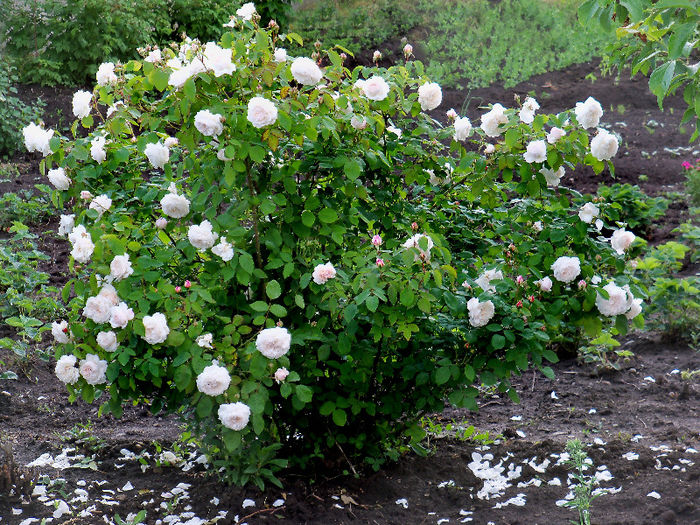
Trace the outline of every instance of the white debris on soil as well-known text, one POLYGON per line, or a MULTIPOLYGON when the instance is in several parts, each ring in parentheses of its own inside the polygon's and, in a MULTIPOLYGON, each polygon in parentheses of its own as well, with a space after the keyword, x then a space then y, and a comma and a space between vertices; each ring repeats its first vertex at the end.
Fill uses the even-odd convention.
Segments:
POLYGON ((451 479, 450 480, 441 482, 438 484, 438 488, 453 487, 457 486, 456 485, 455 481, 451 479))
POLYGON ((629 460, 627 461, 631 461, 639 459, 639 454, 631 451, 622 455, 623 458, 629 460))
POLYGON ((408 502, 406 498, 401 498, 396 500, 396 505, 399 505, 406 509, 407 507, 408 509, 408 502))
POLYGON ((520 415, 516 415, 509 418, 513 421, 520 421, 522 420, 522 416, 520 415))
POLYGON ((134 488, 130 481, 127 481, 125 485, 120 490, 124 492, 133 490, 134 488))
POLYGON ((597 412, 598 411, 594 408, 591 408, 588 413, 591 414, 596 414, 597 412))
POLYGON ((661 495, 657 492, 655 491, 651 491, 653 492, 648 493, 647 496, 650 497, 657 499, 661 499, 661 495))
POLYGON ((594 440, 594 444, 596 445, 603 446, 607 444, 607 442, 606 442, 599 437, 596 437, 594 440))
POLYGON ((285 500, 283 499, 276 499, 272 504, 272 506, 276 508, 284 505, 285 504, 285 500))
POLYGON ((550 395, 550 398, 553 400, 558 400, 559 398, 556 392, 554 391, 552 391, 550 395))
POLYGON ((498 509, 509 505, 522 506, 526 505, 526 494, 520 493, 515 497, 511 498, 503 503, 496 503, 493 508, 498 509))
POLYGON ((652 382, 654 383, 656 382, 654 378, 651 376, 646 376, 645 378, 644 376, 644 381, 652 382))
POLYGON ((254 500, 250 499, 244 499, 243 503, 242 504, 242 508, 254 507, 256 504, 254 500))

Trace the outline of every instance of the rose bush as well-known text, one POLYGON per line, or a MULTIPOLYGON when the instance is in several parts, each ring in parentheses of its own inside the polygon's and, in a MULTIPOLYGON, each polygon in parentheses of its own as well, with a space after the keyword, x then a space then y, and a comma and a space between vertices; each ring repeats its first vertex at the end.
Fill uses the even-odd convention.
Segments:
MULTIPOLYGON (((71 278, 62 293, 71 313, 67 323, 55 322, 59 376, 74 398, 103 399, 103 409, 119 416, 126 401, 144 402, 154 411, 179 412, 199 435, 215 469, 234 483, 276 481, 275 472, 285 467, 379 465, 410 443, 417 449, 424 434, 418 423, 423 414, 443 409, 445 399, 458 406, 475 408, 480 384, 493 385, 517 399, 508 379, 532 366, 552 375, 545 362, 558 359, 548 345, 566 331, 601 331, 611 309, 595 309, 610 293, 593 281, 626 285, 623 260, 596 226, 580 219, 568 192, 545 177, 546 170, 560 173, 582 162, 601 172, 605 165, 590 152, 589 135, 573 110, 557 115, 535 114, 540 106, 532 99, 523 110, 495 105, 483 115, 479 129, 463 117, 445 128, 422 111, 440 106, 441 88, 425 78, 420 61, 390 68, 343 68, 343 56, 329 49, 319 63, 307 57, 291 58, 301 39, 258 27, 255 14, 238 18, 217 45, 234 66, 222 75, 204 59, 214 45, 190 40, 162 51, 162 58, 114 65, 115 80, 96 87, 89 101, 82 94, 71 138, 29 126, 27 146, 44 154, 40 169, 61 169, 69 181, 51 194, 56 206, 70 205, 74 214, 61 223, 72 245, 71 278), (104 121, 94 109, 97 103, 113 110, 104 121), (85 139, 77 135, 80 124, 89 130, 85 139), (290 59, 278 60, 283 45, 290 59)), ((614 319, 620 330, 626 322, 631 306, 614 319)))

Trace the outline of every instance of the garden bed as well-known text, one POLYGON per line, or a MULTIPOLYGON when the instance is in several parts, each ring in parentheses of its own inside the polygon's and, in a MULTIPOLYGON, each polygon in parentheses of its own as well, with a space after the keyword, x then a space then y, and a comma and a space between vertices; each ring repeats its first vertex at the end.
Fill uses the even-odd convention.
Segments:
MULTIPOLYGON (((55 481, 48 495, 0 502, 0 524, 18 524, 31 517, 50 517, 55 509, 51 501, 64 500, 74 509, 51 523, 93 524, 146 509, 145 523, 204 523, 221 515, 218 523, 447 523, 565 523, 576 514, 556 504, 567 495, 567 470, 559 461, 567 440, 577 436, 590 445, 589 453, 611 493, 594 500, 593 523, 620 524, 666 523, 688 524, 700 522, 698 381, 681 377, 682 371, 700 369, 698 354, 687 346, 634 333, 623 344, 636 355, 618 371, 599 373, 594 366, 565 361, 554 365, 555 381, 529 371, 515 382, 522 402, 514 406, 506 396, 484 396, 479 414, 449 409, 432 417, 434 434, 428 444, 435 452, 424 458, 410 454, 376 474, 319 479, 312 485, 293 476, 283 479, 285 490, 271 489, 263 493, 250 489, 227 488, 206 477, 196 451, 178 440, 179 420, 150 416, 144 408, 130 408, 121 420, 98 416, 98 405, 69 404, 64 387, 53 375, 53 364, 33 360, 21 370, 14 366, 10 352, 0 349, 0 358, 19 374, 19 380, 0 383, 0 440, 11 445, 17 465, 35 464, 34 473, 55 481), (473 471, 484 473, 484 460, 514 472, 503 491, 485 491, 485 481, 473 471), (471 425, 489 433, 490 440, 455 440, 454 430, 471 425), (449 421, 456 421, 451 432, 444 428, 449 421)), ((606 172, 596 177, 588 168, 567 174, 562 184, 592 193, 600 183, 624 182, 637 184, 649 195, 683 191, 682 161, 700 157, 700 145, 687 146, 689 134, 678 131, 683 102, 677 96, 665 100, 666 112, 660 112, 645 80, 600 78, 595 64, 585 64, 538 76, 509 90, 492 87, 467 92, 445 91, 442 105, 434 116, 442 120, 450 106, 459 111, 468 99, 467 115, 477 123, 481 104, 498 102, 513 107, 513 94, 535 96, 545 112, 562 111, 593 95, 606 110, 602 121, 624 138, 615 162, 616 179, 606 172)), ((20 178, 0 182, 0 193, 29 189, 44 182, 31 155, 17 156, 20 178)), ((51 256, 51 285, 62 285, 67 264, 67 242, 43 236, 39 248, 51 256)), ((656 244, 672 237, 671 230, 688 217, 685 203, 676 200, 648 238, 656 244)), ((67 113, 73 90, 45 92, 49 125, 67 113)), ((35 234, 58 227, 53 219, 47 224, 30 225, 35 234)))

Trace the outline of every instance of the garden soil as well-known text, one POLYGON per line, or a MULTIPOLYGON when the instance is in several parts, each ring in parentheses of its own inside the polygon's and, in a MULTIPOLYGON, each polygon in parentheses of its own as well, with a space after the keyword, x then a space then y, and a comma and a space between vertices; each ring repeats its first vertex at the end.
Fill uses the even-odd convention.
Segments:
MULTIPOLYGON (((592 501, 593 524, 700 524, 700 381, 682 378, 681 371, 700 369, 698 353, 684 345, 649 334, 633 333, 622 344, 635 355, 617 370, 604 370, 568 359, 554 365, 555 380, 530 371, 513 381, 522 399, 519 405, 498 394, 483 396, 479 413, 449 408, 432 416, 435 434, 426 444, 432 453, 424 458, 411 452, 380 471, 359 476, 330 474, 311 483, 300 474, 283 477, 284 489, 227 488, 206 475, 196 451, 177 440, 181 429, 178 418, 152 416, 144 407, 128 407, 121 421, 98 414, 98 406, 71 402, 53 373, 53 364, 35 360, 21 366, 6 350, 0 350, 0 361, 20 374, 18 380, 0 382, 0 465, 0 525, 40 523, 29 518, 52 518, 46 523, 94 525, 146 509, 145 523, 294 524, 438 524, 447 523, 548 525, 569 523, 577 513, 560 505, 567 494, 567 470, 560 457, 569 438, 582 438, 603 487, 609 491, 592 501), (54 482, 47 494, 8 496, 7 481, 17 469, 38 480, 54 482), (489 439, 455 439, 469 425, 489 435, 489 439), (73 512, 53 519, 57 499, 67 501, 73 512), (165 449, 176 453, 170 464, 155 461, 165 449), (75 423, 89 426, 80 433, 75 423), (11 454, 17 467, 8 466, 11 454)), ((512 107, 515 96, 535 95, 545 113, 564 110, 593 95, 605 108, 603 122, 624 138, 615 161, 615 178, 606 172, 596 177, 588 167, 566 175, 564 184, 592 193, 600 183, 631 182, 653 195, 683 191, 682 161, 700 157, 700 144, 687 145, 691 130, 678 129, 684 103, 676 96, 667 100, 661 113, 644 80, 602 78, 594 62, 542 75, 508 90, 496 86, 470 91, 445 91, 441 109, 433 115, 444 122, 444 111, 452 107, 478 122, 479 106, 496 101, 512 107)), ((45 265, 54 286, 64 284, 69 252, 65 240, 55 240, 56 218, 30 227, 41 236, 40 248, 53 259, 45 265)), ((27 101, 41 94, 47 104, 47 125, 67 124, 73 91, 26 86, 21 93, 27 101)), ((21 177, 0 183, 0 193, 29 189, 44 181, 37 171, 38 157, 23 154, 14 159, 21 177)), ((674 237, 672 230, 687 218, 688 208, 678 199, 647 237, 654 244, 674 237)), ((0 337, 13 335, 9 327, 0 326, 0 337)))

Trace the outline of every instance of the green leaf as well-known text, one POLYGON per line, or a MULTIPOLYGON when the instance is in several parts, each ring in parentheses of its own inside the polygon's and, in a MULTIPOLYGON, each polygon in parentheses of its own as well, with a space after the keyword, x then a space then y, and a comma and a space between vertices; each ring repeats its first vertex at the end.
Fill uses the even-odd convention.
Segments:
POLYGON ((332 401, 327 401, 319 408, 319 413, 324 416, 328 416, 329 415, 335 410, 336 406, 334 402, 332 401))
POLYGON ((656 68, 649 77, 649 88, 657 97, 659 108, 662 108, 662 102, 671 84, 674 74, 676 63, 674 59, 656 68))
POLYGON ((379 298, 375 295, 370 295, 366 298, 365 303, 367 307, 371 312, 375 312, 377 309, 379 302, 379 298))
POLYGON ((506 340, 504 336, 499 334, 494 334, 491 339, 491 345, 492 345, 494 349, 500 349, 504 348, 506 340))
POLYGON ((305 226, 310 227, 314 224, 315 220, 315 216, 312 212, 308 210, 304 210, 301 215, 302 222, 305 226))
POLYGON ((169 346, 179 346, 183 344, 185 340, 185 335, 181 332, 173 330, 168 334, 167 340, 166 338, 165 344, 169 346))
POLYGON ((441 367, 436 370, 435 378, 435 382, 437 385, 441 385, 445 383, 450 379, 451 375, 451 371, 449 367, 441 367))
POLYGON ((338 215, 336 211, 330 208, 324 208, 318 213, 318 217, 321 222, 326 223, 332 223, 338 221, 338 215))
POLYGON ((312 401, 313 392, 311 388, 307 386, 303 385, 297 385, 295 389, 295 394, 298 398, 298 399, 304 403, 308 403, 312 401))
POLYGON ((335 424, 339 426, 343 426, 346 424, 347 420, 347 415, 345 411, 341 409, 337 409, 333 411, 333 413, 332 418, 335 424))
POLYGON ((250 305, 250 306, 253 311, 260 312, 267 312, 268 310, 268 304, 263 301, 255 301, 255 302, 250 305))
POLYGON ((273 300, 278 298, 281 294, 282 290, 280 285, 277 280, 272 280, 267 284, 266 289, 266 293, 268 297, 273 300))
POLYGON ((270 313, 275 316, 278 317, 283 317, 287 315, 287 311, 285 307, 281 305, 277 304, 274 304, 270 306, 270 313))

